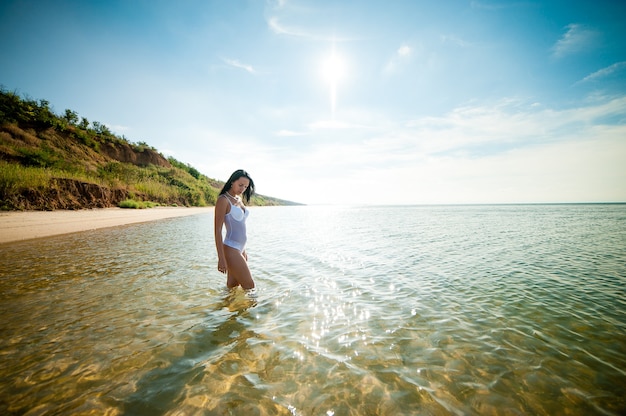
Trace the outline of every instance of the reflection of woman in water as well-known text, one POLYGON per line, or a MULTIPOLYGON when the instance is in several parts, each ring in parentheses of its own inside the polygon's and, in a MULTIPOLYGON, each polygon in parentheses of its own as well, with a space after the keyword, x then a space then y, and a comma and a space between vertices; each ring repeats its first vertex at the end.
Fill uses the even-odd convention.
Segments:
POLYGON ((220 192, 215 207, 214 226, 215 240, 218 257, 218 270, 223 273, 227 273, 227 287, 232 288, 240 285, 243 289, 251 289, 255 287, 247 262, 247 254, 245 250, 246 238, 246 229, 245 222, 250 211, 243 205, 242 196, 247 203, 254 192, 254 183, 247 172, 243 170, 236 170, 230 177, 220 192), (226 236, 222 240, 222 231, 224 224, 226 228, 226 236))

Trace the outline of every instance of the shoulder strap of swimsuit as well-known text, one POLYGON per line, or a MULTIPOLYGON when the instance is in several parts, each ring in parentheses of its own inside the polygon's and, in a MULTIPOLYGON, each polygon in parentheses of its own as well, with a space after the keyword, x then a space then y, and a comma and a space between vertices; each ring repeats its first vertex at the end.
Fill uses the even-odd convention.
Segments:
POLYGON ((233 205, 229 197, 224 194, 221 194, 220 197, 224 197, 229 203, 232 207, 233 205))

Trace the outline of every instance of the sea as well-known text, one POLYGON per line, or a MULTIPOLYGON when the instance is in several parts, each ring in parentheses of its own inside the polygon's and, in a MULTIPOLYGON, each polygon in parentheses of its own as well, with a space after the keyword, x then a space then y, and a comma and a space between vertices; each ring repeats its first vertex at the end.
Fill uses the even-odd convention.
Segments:
POLYGON ((559 204, 547 205, 338 206, 250 207, 247 254, 256 290, 225 289, 225 276, 218 272, 211 213, 0 245, 0 414, 7 415, 603 415, 626 415, 626 204, 559 204))

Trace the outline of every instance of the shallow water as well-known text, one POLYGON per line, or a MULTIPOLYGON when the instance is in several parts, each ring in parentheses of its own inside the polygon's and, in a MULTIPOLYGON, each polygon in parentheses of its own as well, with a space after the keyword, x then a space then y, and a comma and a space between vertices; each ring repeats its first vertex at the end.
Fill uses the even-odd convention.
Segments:
POLYGON ((254 293, 224 290, 225 277, 217 272, 211 214, 207 214, 4 245, 0 245, 0 414, 40 414, 175 415, 199 414, 292 415, 578 415, 626 413, 626 217, 626 205, 529 205, 523 206, 300 207, 252 208, 248 226, 250 266, 258 286, 254 293))

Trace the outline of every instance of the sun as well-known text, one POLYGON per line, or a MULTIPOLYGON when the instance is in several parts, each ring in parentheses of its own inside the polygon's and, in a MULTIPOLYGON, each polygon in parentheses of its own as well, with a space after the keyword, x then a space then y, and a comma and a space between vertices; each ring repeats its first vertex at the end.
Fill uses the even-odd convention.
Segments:
POLYGON ((345 76, 346 71, 346 67, 344 59, 333 49, 331 53, 322 63, 322 74, 325 80, 332 84, 337 82, 345 76))

